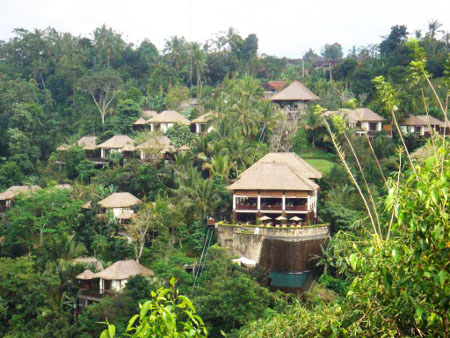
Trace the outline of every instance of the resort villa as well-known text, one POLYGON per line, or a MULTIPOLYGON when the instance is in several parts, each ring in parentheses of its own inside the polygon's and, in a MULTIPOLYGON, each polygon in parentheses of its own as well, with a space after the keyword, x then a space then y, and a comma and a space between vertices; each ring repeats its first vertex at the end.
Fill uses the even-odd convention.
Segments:
POLYGON ((116 262, 105 269, 100 269, 100 271, 95 273, 88 269, 75 277, 80 281, 81 290, 78 295, 79 305, 81 307, 85 307, 94 301, 98 301, 105 296, 112 296, 119 292, 121 292, 130 278, 137 275, 148 276, 154 276, 154 272, 133 260, 122 260, 116 262))
POLYGON ((101 158, 104 159, 110 154, 117 153, 121 153, 124 158, 130 158, 131 154, 135 152, 134 141, 133 139, 126 135, 115 135, 106 141, 96 146, 101 149, 101 158))
POLYGON ((404 120, 399 122, 399 124, 401 131, 405 134, 416 134, 421 136, 425 136, 425 131, 427 126, 427 122, 418 117, 411 114, 409 114, 409 116, 405 119, 404 120))
POLYGON ((207 124, 210 119, 214 116, 214 112, 209 112, 207 113, 202 115, 198 117, 191 122, 191 131, 196 134, 201 135, 206 133, 210 133, 213 129, 213 127, 211 126, 207 127, 207 124))
POLYGON ((13 203, 15 198, 20 195, 25 194, 31 193, 41 189, 40 187, 35 185, 30 185, 32 186, 12 186, 2 193, 0 193, 0 213, 4 212, 11 207, 13 203))
MULTIPOLYGON (((374 136, 375 133, 383 130, 383 124, 387 120, 370 109, 366 108, 357 108, 355 109, 341 109, 338 111, 326 111, 321 115, 326 116, 338 115, 342 116, 346 122, 348 127, 356 129, 356 133, 359 135, 367 134, 369 136, 374 136)), ((390 132, 390 128, 388 128, 389 134, 390 132)))
POLYGON ((320 98, 317 96, 304 86, 304 85, 297 81, 295 81, 287 87, 270 97, 270 101, 278 104, 282 107, 287 106, 293 106, 297 105, 301 103, 308 103, 312 101, 316 101, 320 98))
POLYGON ((322 174, 294 153, 269 153, 262 158, 240 175, 237 181, 227 188, 233 192, 233 218, 235 222, 256 224, 257 219, 267 223, 276 224, 286 223, 290 220, 297 223, 312 224, 317 223, 317 199, 320 188, 314 180, 322 178, 322 174))
MULTIPOLYGON (((133 195, 128 192, 117 192, 113 193, 104 199, 98 202, 100 208, 99 217, 104 217, 107 213, 109 209, 116 219, 121 223, 128 223, 134 215, 134 207, 142 203, 142 201, 137 198, 133 195)), ((88 202, 81 207, 84 209, 91 209, 91 202, 88 202)))
POLYGON ((187 125, 189 126, 191 123, 191 121, 181 114, 175 111, 171 110, 165 110, 156 116, 152 118, 146 123, 150 125, 150 131, 156 131, 160 130, 164 133, 171 127, 176 123, 187 125))

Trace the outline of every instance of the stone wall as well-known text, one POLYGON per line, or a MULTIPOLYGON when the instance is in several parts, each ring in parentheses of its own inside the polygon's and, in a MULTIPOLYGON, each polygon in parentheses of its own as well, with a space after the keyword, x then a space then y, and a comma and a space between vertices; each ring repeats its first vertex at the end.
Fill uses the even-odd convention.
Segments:
MULTIPOLYGON (((330 228, 328 224, 290 228, 265 227, 218 224, 216 227, 217 241, 220 246, 224 246, 230 248, 234 254, 240 257, 245 257, 262 264, 261 257, 264 256, 264 265, 268 268, 272 268, 285 266, 283 262, 292 261, 294 257, 310 257, 310 254, 318 254, 317 248, 326 241, 330 233, 330 228), (262 255, 264 245, 264 255, 262 255)), ((287 270, 295 270, 301 266, 306 267, 305 258, 301 263, 296 259, 296 265, 287 270)))

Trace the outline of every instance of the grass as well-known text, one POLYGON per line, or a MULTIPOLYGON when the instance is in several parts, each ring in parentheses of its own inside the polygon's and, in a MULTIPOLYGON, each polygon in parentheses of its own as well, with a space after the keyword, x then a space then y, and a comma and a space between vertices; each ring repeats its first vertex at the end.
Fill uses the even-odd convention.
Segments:
POLYGON ((335 164, 335 163, 325 159, 319 159, 305 158, 305 160, 308 164, 312 165, 315 169, 319 170, 322 174, 325 174, 329 172, 335 164))
POLYGON ((323 174, 327 173, 331 170, 335 163, 336 155, 329 153, 322 149, 318 148, 310 148, 298 156, 302 157, 308 163, 318 170, 323 174))

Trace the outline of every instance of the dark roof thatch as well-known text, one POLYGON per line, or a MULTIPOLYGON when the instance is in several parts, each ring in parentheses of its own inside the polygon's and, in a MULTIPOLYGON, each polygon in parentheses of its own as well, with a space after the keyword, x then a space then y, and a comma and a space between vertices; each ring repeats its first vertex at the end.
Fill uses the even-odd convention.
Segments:
POLYGON ((129 136, 125 135, 116 135, 102 143, 97 146, 98 148, 117 149, 129 148, 133 148, 134 146, 134 141, 129 136))
POLYGON ((320 188, 312 179, 321 178, 322 174, 303 160, 293 153, 269 153, 240 175, 239 179, 227 188, 230 190, 280 190, 303 191, 313 191, 320 188))
POLYGON ((145 267, 133 260, 123 260, 116 262, 102 271, 95 274, 95 278, 101 278, 107 280, 124 280, 136 275, 150 276, 154 275, 153 271, 145 267))
POLYGON ((155 111, 148 110, 144 110, 143 112, 142 110, 141 116, 146 120, 150 119, 158 115, 159 114, 155 111))
POLYGON ((142 118, 140 118, 136 121, 135 121, 133 125, 136 126, 140 125, 144 125, 146 124, 146 120, 145 119, 141 117, 142 118))
MULTIPOLYGON (((423 121, 428 125, 428 120, 431 126, 435 126, 444 127, 445 125, 446 124, 442 121, 430 115, 418 115, 416 117, 423 121)), ((449 125, 448 121, 447 124, 449 125)))
POLYGON ((158 149, 160 148, 160 153, 174 152, 176 148, 172 145, 171 141, 168 137, 163 135, 155 138, 152 138, 144 142, 136 147, 136 149, 143 150, 149 150, 157 148, 158 149))
POLYGON ((95 275, 91 270, 87 269, 86 270, 76 276, 75 278, 81 280, 91 280, 96 278, 95 275))
POLYGON ((297 81, 295 81, 287 87, 270 98, 270 100, 274 102, 291 101, 314 101, 319 100, 319 97, 306 88, 304 85, 297 81))
POLYGON ((96 266, 95 267, 95 269, 99 271, 103 270, 104 268, 102 262, 100 261, 95 257, 81 257, 74 259, 73 262, 76 263, 84 264, 85 266, 90 265, 96 266))
POLYGON ((338 111, 327 111, 322 114, 325 116, 329 116, 335 114, 343 116, 349 123, 355 124, 358 122, 383 122, 387 120, 375 112, 368 108, 357 108, 355 109, 341 109, 338 111))
POLYGON ((100 201, 99 202, 100 206, 104 208, 125 208, 133 206, 142 203, 141 200, 140 200, 130 193, 128 192, 115 192, 117 193, 113 193, 104 199, 100 201))
POLYGON ((4 192, 0 194, 0 200, 9 200, 21 194, 25 194, 29 193, 34 192, 41 189, 40 187, 36 185, 31 185, 33 186, 13 186, 8 189, 4 192))
POLYGON ((207 123, 214 115, 215 114, 211 111, 198 117, 191 122, 192 124, 197 123, 207 123))
POLYGON ((186 117, 179 113, 175 111, 171 110, 165 110, 156 116, 147 121, 147 124, 154 123, 178 123, 188 125, 191 123, 186 117))
POLYGON ((408 118, 401 122, 399 124, 403 126, 427 126, 427 122, 411 114, 409 114, 408 118))

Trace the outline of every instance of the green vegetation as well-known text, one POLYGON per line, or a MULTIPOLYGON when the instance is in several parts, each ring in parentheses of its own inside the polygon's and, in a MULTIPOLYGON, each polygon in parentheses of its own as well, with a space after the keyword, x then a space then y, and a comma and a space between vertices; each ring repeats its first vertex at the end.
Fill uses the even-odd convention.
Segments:
POLYGON ((0 42, 0 191, 15 185, 39 185, 44 189, 14 198, 11 208, 0 216, 0 335, 8 337, 77 337, 168 336, 219 337, 224 333, 232 337, 335 336, 426 336, 449 337, 449 206, 450 165, 448 136, 433 135, 429 140, 400 134, 397 127, 407 114, 427 114, 447 120, 450 67, 448 45, 441 39, 438 22, 432 22, 426 35, 409 40, 406 26, 394 26, 379 46, 355 48, 345 56, 339 43, 326 44, 320 56, 310 49, 300 61, 258 54, 258 38, 253 33, 244 38, 231 28, 208 44, 187 41, 178 35, 168 39, 162 52, 146 39, 137 47, 125 41, 122 35, 102 25, 87 39, 51 29, 30 31, 18 28, 10 40, 0 42), (230 223, 232 201, 227 186, 251 165, 269 151, 294 151, 323 173, 318 210, 321 225, 330 224, 333 235, 321 258, 313 257, 325 270, 313 289, 301 296, 268 291, 268 272, 257 267, 248 270, 233 263, 231 253, 213 243, 206 254, 207 263, 199 277, 194 274, 204 246, 207 218, 230 223), (192 135, 188 126, 176 124, 166 133, 176 148, 168 162, 156 157, 149 162, 112 153, 104 169, 94 165, 76 143, 82 136, 95 135, 100 143, 120 132, 137 140, 149 140, 149 133, 134 131, 133 124, 144 110, 180 109, 190 119, 212 111, 211 132, 201 136, 192 135), (73 262, 74 257, 95 256, 106 266, 121 259, 135 259, 156 273, 153 278, 133 277, 116 297, 105 297, 76 313, 79 284, 74 277, 87 268, 73 262), (369 107, 393 124, 393 137, 383 132, 374 133, 372 140, 360 136, 339 117, 322 118, 321 111, 348 107, 369 107), (317 104, 296 107, 294 115, 267 100, 262 84, 271 80, 300 81, 321 98, 317 104), (110 211, 103 215, 98 202, 114 192, 130 192, 143 202, 135 207, 136 216, 127 224, 121 224, 110 211), (409 154, 425 143, 430 155, 414 162, 409 154), (70 190, 54 188, 58 182, 71 184, 70 190), (71 145, 67 151, 55 151, 62 144, 71 145), (183 106, 188 99, 196 99, 197 105, 183 106))

